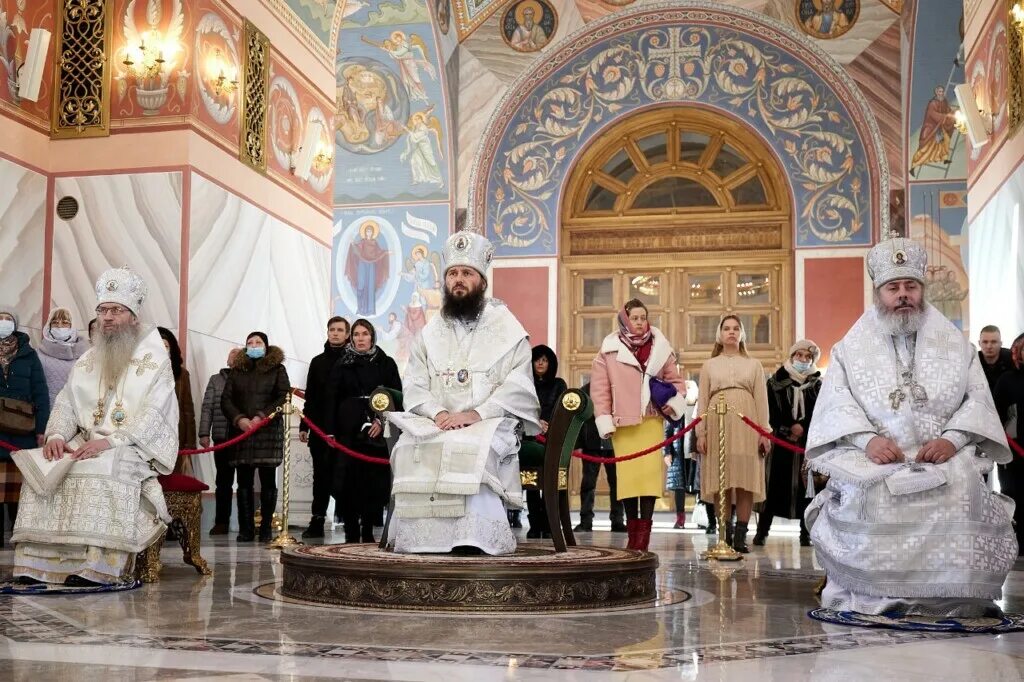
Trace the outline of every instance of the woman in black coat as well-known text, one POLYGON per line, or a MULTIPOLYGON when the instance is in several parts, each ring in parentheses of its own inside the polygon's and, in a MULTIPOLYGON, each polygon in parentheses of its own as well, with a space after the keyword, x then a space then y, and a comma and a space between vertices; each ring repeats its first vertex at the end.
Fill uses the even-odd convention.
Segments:
MULTIPOLYGON (((1014 368, 1004 373, 997 381, 994 392, 995 403, 1002 423, 1011 429, 1014 442, 1024 448, 1024 333, 1015 339, 1011 347, 1011 355, 1014 368), (1015 420, 1010 420, 1011 413, 1015 416, 1015 420)), ((1019 547, 1018 551, 1020 556, 1024 556, 1024 458, 1014 453, 1013 459, 1005 465, 998 465, 997 470, 1002 493, 1012 498, 1016 503, 1014 515, 1015 530, 1019 547)))
MULTIPOLYGON (((806 446, 807 433, 822 380, 815 364, 820 355, 820 350, 812 341, 802 340, 791 346, 789 358, 768 381, 769 417, 774 436, 802 448, 806 446)), ((810 537, 803 518, 809 500, 806 496, 806 474, 803 470, 804 459, 803 455, 775 445, 766 464, 767 476, 766 497, 758 521, 754 545, 764 545, 774 516, 800 520, 800 545, 810 546, 810 537)))
MULTIPOLYGON (((540 415, 542 434, 546 434, 551 419, 560 397, 567 389, 567 383, 557 376, 558 368, 558 360, 553 350, 545 345, 538 345, 532 348, 532 360, 534 384, 540 405, 540 415)), ((547 517, 543 509, 541 493, 535 489, 528 489, 526 494, 529 528, 527 539, 550 537, 547 517)), ((510 519, 514 527, 517 519, 510 519)))
MULTIPOLYGON (((280 348, 269 345, 266 334, 256 331, 247 336, 245 353, 236 355, 227 377, 221 403, 222 410, 230 425, 229 438, 254 429, 285 403, 290 389, 288 374, 283 364, 284 354, 280 348)), ((272 519, 277 500, 276 469, 283 460, 283 421, 279 417, 232 448, 230 465, 236 467, 238 488, 237 495, 239 527, 238 541, 252 541, 255 535, 254 520, 254 476, 258 469, 261 486, 261 523, 259 531, 259 541, 268 542, 272 539, 272 519)))
MULTIPOLYGON (((332 369, 329 385, 333 419, 330 430, 338 441, 353 450, 370 456, 387 459, 388 453, 383 436, 383 426, 369 406, 369 396, 377 388, 382 386, 401 391, 401 379, 395 361, 376 345, 376 334, 373 325, 365 319, 359 319, 352 324, 349 344, 332 369)), ((374 542, 373 527, 382 516, 390 492, 390 467, 364 461, 337 452, 341 458, 335 467, 335 498, 341 501, 346 543, 374 542)))

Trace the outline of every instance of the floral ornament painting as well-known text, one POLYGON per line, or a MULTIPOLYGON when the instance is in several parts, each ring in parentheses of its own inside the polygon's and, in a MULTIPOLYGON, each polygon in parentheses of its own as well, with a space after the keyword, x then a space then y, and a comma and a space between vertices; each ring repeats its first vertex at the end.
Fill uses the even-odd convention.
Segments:
POLYGON ((859 15, 860 7, 860 0, 795 0, 794 4, 797 23, 804 32, 813 37, 821 39, 830 39, 837 38, 848 32, 854 25, 859 15))

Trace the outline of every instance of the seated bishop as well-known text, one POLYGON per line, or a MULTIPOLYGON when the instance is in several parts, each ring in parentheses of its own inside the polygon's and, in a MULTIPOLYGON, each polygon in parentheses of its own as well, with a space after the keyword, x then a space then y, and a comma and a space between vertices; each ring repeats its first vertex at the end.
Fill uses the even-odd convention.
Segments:
POLYGON ((976 352, 957 328, 924 299, 927 254, 920 244, 896 237, 876 245, 867 256, 867 267, 874 286, 874 304, 832 350, 831 359, 808 432, 807 455, 812 469, 830 476, 827 487, 815 497, 804 514, 816 552, 828 578, 821 605, 835 610, 879 614, 967 617, 998 614, 996 603, 1004 581, 1017 556, 1017 544, 1011 525, 1013 502, 989 490, 982 477, 996 463, 1008 462, 1011 455, 976 352))
POLYGON ((517 456, 522 436, 540 433, 539 407, 532 376, 531 349, 525 329, 502 302, 484 297, 488 284, 485 273, 495 251, 489 241, 476 233, 462 231, 450 236, 443 251, 445 266, 442 308, 415 337, 403 381, 404 412, 390 414, 388 419, 403 431, 392 451, 394 512, 388 531, 388 543, 397 552, 413 553, 478 552, 499 555, 515 552, 516 541, 508 523, 506 509, 521 509, 523 499, 517 456))
POLYGON ((19 511, 12 538, 15 544, 14 575, 20 582, 63 583, 73 585, 112 584, 132 579, 135 555, 158 539, 170 520, 156 475, 171 473, 178 453, 178 410, 169 356, 156 327, 144 327, 137 318, 147 293, 145 282, 135 273, 125 268, 106 271, 96 284, 98 326, 93 347, 73 366, 66 384, 57 397, 48 422, 44 448, 18 451, 12 455, 24 478, 19 511))

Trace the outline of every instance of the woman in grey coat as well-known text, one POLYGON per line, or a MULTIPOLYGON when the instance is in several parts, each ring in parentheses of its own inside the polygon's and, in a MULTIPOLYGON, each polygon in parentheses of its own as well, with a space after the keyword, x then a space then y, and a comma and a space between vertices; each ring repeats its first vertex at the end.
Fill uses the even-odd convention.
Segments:
POLYGON ((46 324, 43 328, 41 342, 37 348, 38 355, 44 371, 51 405, 55 402, 56 397, 65 384, 73 365, 90 346, 85 339, 80 339, 77 331, 74 326, 70 310, 59 306, 52 311, 46 324))

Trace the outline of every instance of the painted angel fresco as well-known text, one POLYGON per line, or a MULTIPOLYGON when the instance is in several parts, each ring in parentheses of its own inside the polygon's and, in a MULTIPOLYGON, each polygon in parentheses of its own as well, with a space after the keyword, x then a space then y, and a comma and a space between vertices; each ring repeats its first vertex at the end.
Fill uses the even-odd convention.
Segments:
POLYGON ((421 37, 415 34, 411 34, 407 37, 403 31, 397 30, 392 32, 389 38, 380 43, 373 42, 365 36, 361 37, 362 41, 386 52, 396 61, 398 67, 401 80, 410 97, 414 101, 428 102, 429 98, 425 90, 419 72, 421 68, 432 80, 437 80, 437 72, 427 57, 427 46, 421 37))
POLYGON ((409 257, 405 262, 405 267, 401 277, 407 281, 412 282, 416 293, 428 309, 439 309, 441 302, 441 275, 443 268, 440 254, 436 251, 429 251, 426 245, 420 244, 413 247, 409 257))
POLYGON ((426 110, 413 113, 404 129, 407 133, 406 146, 400 157, 401 162, 409 162, 414 184, 435 184, 440 187, 445 183, 437 157, 444 158, 441 150, 443 146, 442 142, 443 130, 439 119, 432 115, 433 106, 426 110), (434 141, 437 145, 437 156, 434 150, 434 141))

